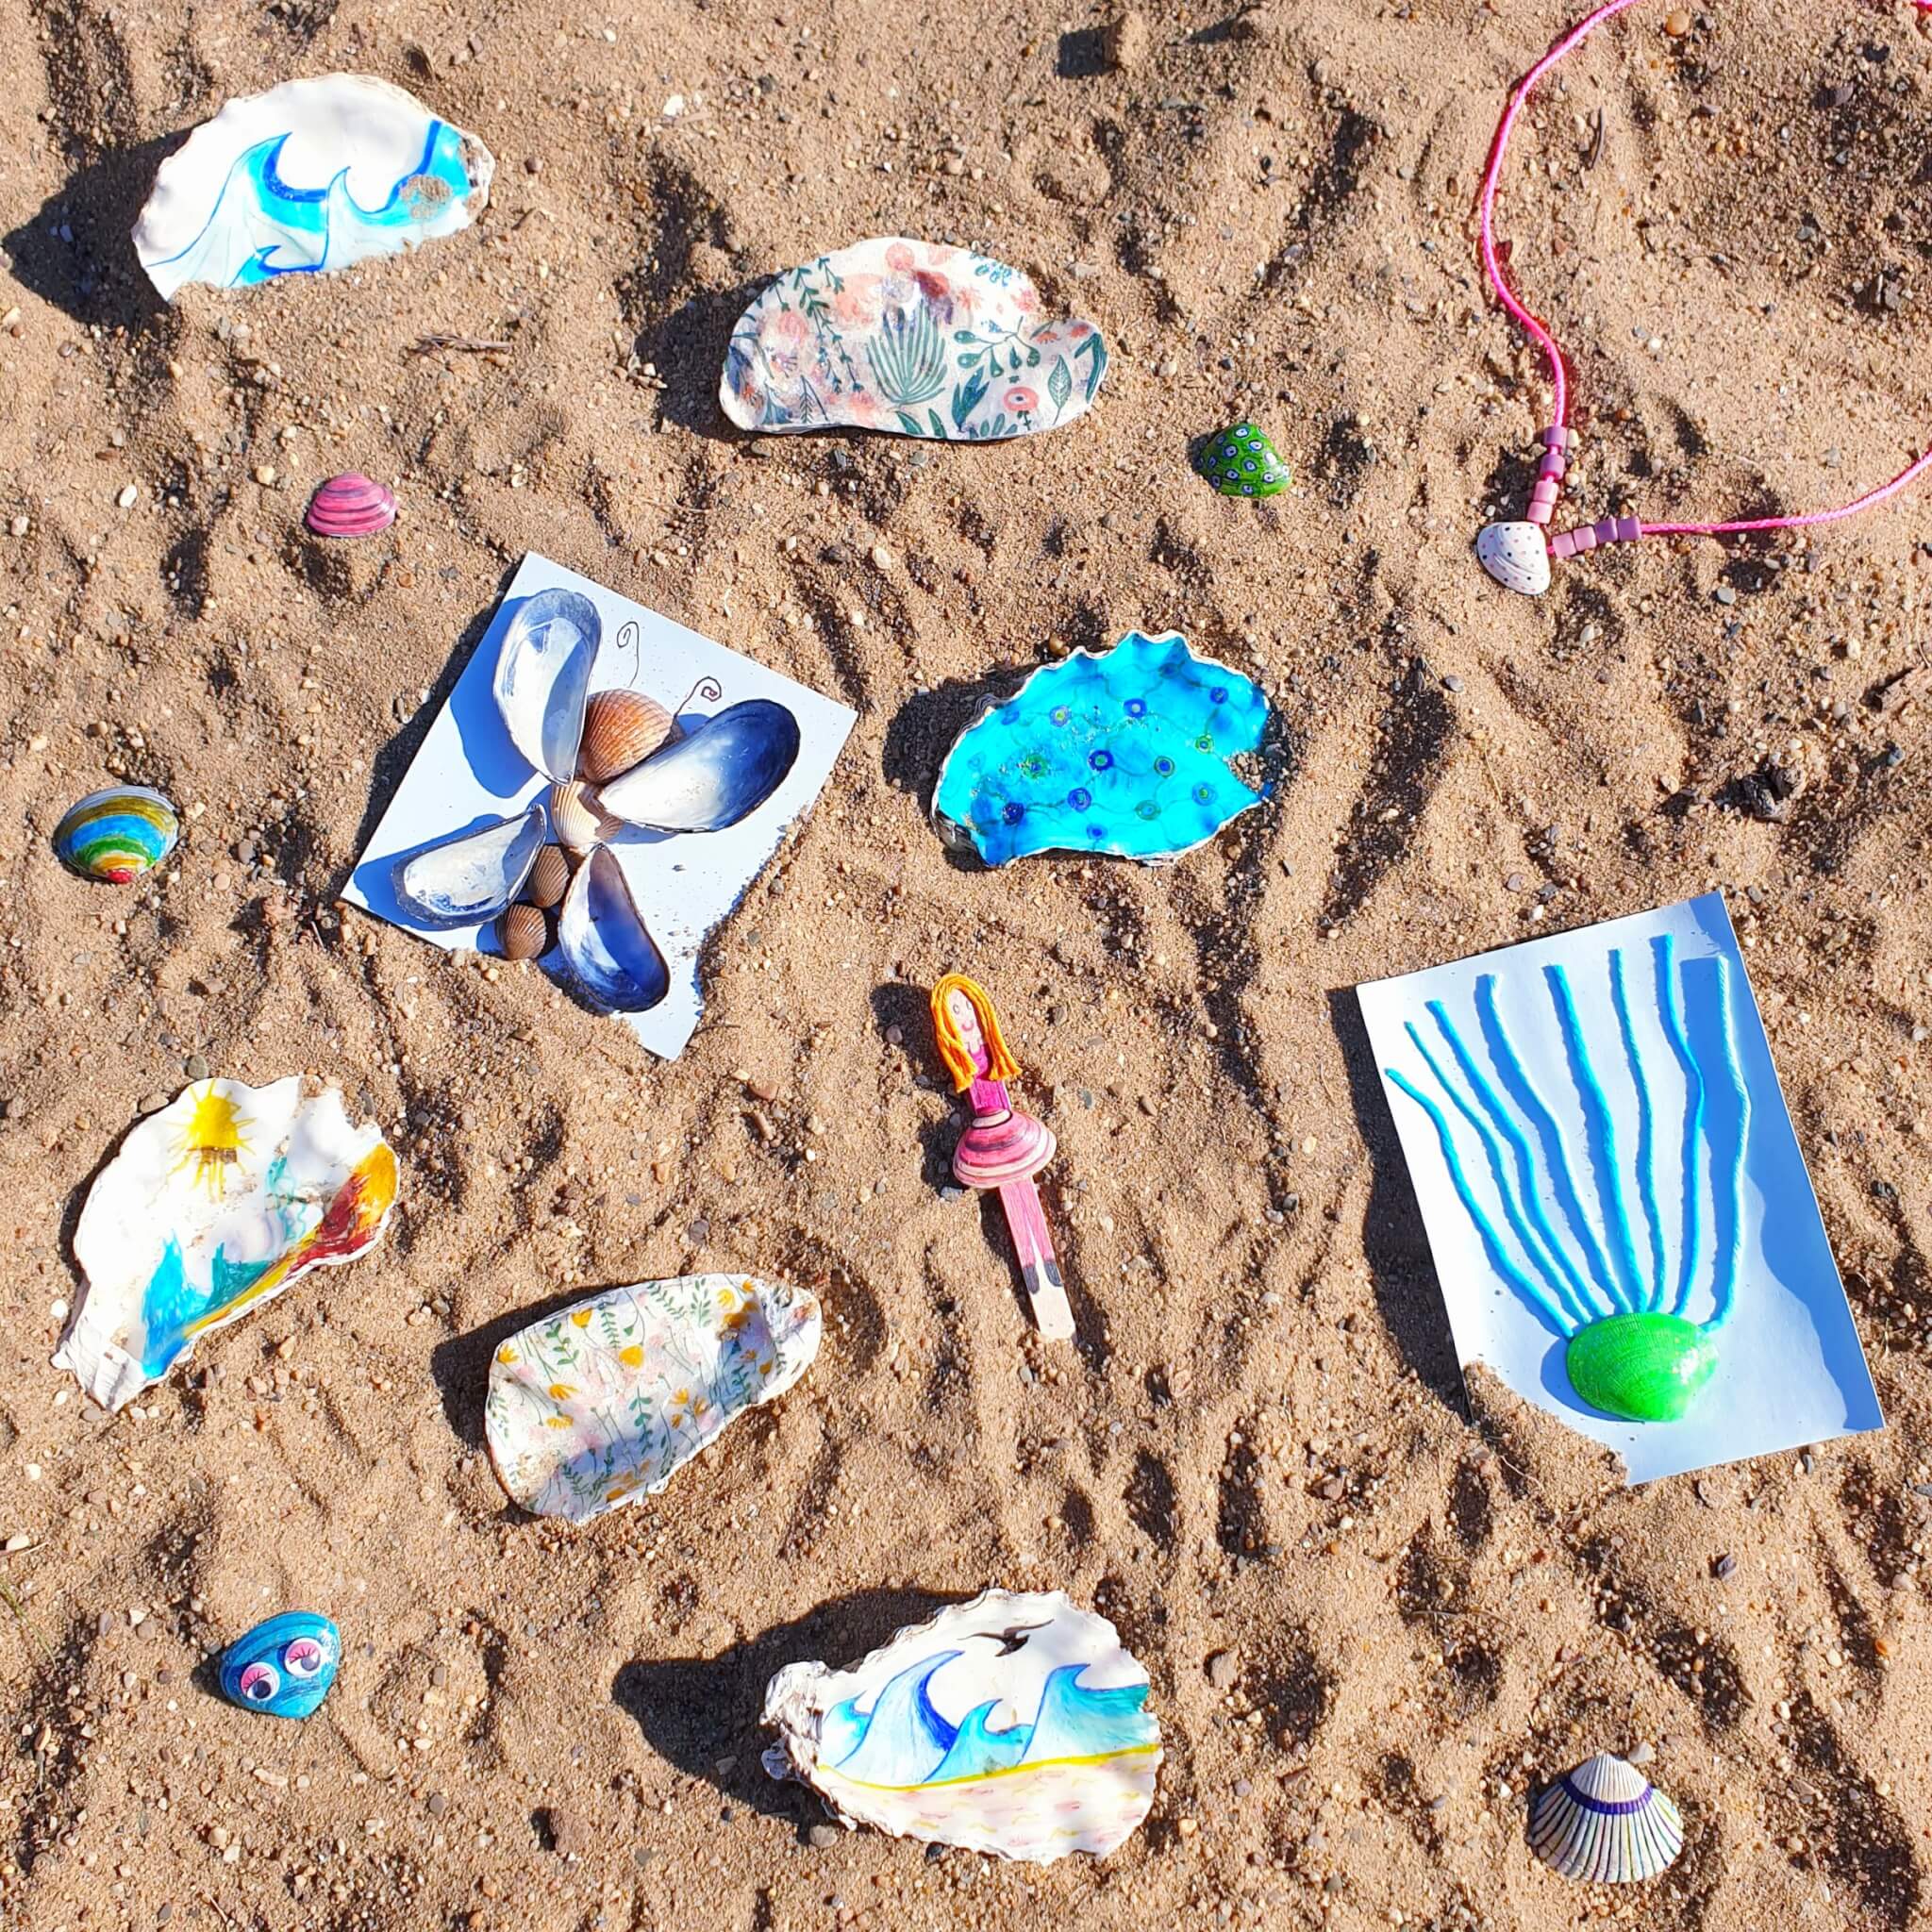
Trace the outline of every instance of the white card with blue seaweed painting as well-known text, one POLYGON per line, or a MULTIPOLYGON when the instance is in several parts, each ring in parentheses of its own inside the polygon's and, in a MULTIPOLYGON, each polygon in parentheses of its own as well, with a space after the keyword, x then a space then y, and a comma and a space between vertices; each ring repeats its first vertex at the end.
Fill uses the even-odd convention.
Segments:
POLYGON ((1357 995, 1422 1213, 1461 1364, 1482 1361, 1518 1395, 1620 1454, 1634 1483, 1882 1426, 1883 1419, 1724 905, 1714 894, 1359 988, 1357 995))
MULTIPOLYGON (((748 815, 715 831, 660 832, 627 824, 609 842, 642 923, 668 969, 669 988, 648 1009, 621 1013, 644 1047, 664 1059, 678 1056, 702 1017, 699 952, 711 930, 730 912, 772 858, 790 824, 808 811, 827 779, 855 721, 853 710, 541 557, 526 555, 363 852, 343 895, 352 904, 447 949, 497 950, 493 921, 438 925, 414 916, 397 896, 396 868, 424 848, 523 811, 547 796, 550 785, 513 744, 491 687, 503 643, 520 608, 540 592, 558 589, 590 599, 602 627, 589 688, 640 691, 674 712, 680 731, 694 737, 708 721, 753 699, 781 706, 796 722, 797 755, 781 780, 748 815)), ((540 963, 562 984, 572 984, 555 945, 540 963)))

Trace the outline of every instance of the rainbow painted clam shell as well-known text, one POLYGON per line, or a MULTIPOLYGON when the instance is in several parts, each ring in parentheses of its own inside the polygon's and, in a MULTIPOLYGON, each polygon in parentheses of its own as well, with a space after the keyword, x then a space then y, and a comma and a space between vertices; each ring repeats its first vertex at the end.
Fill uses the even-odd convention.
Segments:
POLYGON ((373 76, 337 74, 287 81, 262 93, 232 99, 163 160, 133 234, 137 256, 160 294, 169 302, 188 283, 250 288, 284 275, 340 270, 368 258, 394 254, 466 227, 486 204, 494 162, 481 141, 440 118, 406 91, 373 76))
POLYGON ((309 1269, 344 1265, 381 1241, 399 1189, 396 1160, 375 1122, 352 1126, 338 1089, 305 1096, 297 1075, 258 1088, 222 1078, 195 1082, 166 1107, 138 1122, 89 1190, 73 1242, 85 1283, 52 1364, 71 1371, 91 1398, 109 1411, 123 1407, 190 1352, 198 1338, 281 1293, 309 1269))
POLYGON ((81 877, 125 885, 162 862, 174 849, 180 831, 175 807, 161 793, 146 787, 108 787, 86 796, 67 810, 53 833, 51 844, 63 864, 81 877))
POLYGON ((304 518, 309 530, 320 537, 348 539, 376 534, 394 523, 398 508, 393 492, 385 486, 358 473, 345 473, 327 479, 314 492, 304 518))
POLYGON ((525 1509, 579 1523, 662 1490, 675 1473, 749 1409, 774 1401, 796 1383, 816 1357, 824 1326, 820 1303, 810 1291, 746 1275, 709 1273, 614 1289, 530 1323, 499 1345, 491 1364, 484 1430, 492 1466, 507 1493, 525 1509))
POLYGON ((341 1635, 329 1618, 308 1611, 291 1611, 262 1621, 229 1646, 219 1660, 218 1680, 223 1696, 240 1707, 255 1713, 297 1720, 308 1717, 320 1705, 335 1679, 341 1654, 341 1635))
POLYGON ((1048 320, 1031 279, 1015 268, 964 249, 905 237, 877 237, 851 244, 780 274, 743 312, 730 338, 720 388, 721 406, 730 421, 747 430, 791 433, 853 427, 946 441, 988 441, 1037 433, 1071 424, 1093 404, 1107 370, 1108 345, 1092 323, 1048 320))
POLYGON ((1081 1609, 1061 1592, 1011 1592, 994 1590, 905 1629, 848 1671, 811 1661, 788 1665, 768 1685, 763 1716, 779 1735, 763 1758, 771 1775, 810 1783, 843 1822, 1024 1862, 1046 1863, 1075 1851, 1105 1857, 1133 1833, 1151 1808, 1162 1753, 1159 1724, 1146 1706, 1149 1679, 1105 1618, 1081 1609))

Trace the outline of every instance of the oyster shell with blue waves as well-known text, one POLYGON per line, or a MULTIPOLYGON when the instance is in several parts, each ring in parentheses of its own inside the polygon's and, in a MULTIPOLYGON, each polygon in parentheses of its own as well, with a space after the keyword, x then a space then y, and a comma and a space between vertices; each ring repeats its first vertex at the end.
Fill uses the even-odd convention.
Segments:
POLYGON ((340 74, 286 82, 260 94, 233 99, 162 162, 134 233, 135 252, 165 301, 192 281, 225 288, 254 286, 285 275, 331 272, 371 258, 395 254, 467 226, 487 203, 493 159, 478 139, 441 119, 406 91, 371 76, 340 74))
POLYGON ((1104 1857, 1132 1834, 1151 1807, 1162 1750, 1159 1724, 1145 1706, 1150 1685, 1145 1671, 1122 1646, 1112 1624, 1058 1593, 994 1591, 944 1609, 926 1624, 903 1630, 849 1672, 808 1661, 781 1669, 768 1686, 763 1721, 780 1733, 763 1760, 771 1775, 810 1783, 847 1824, 872 1824, 892 1834, 1040 1864, 1077 1851, 1104 1857))
POLYGON ((1033 674, 1014 697, 985 711, 958 737, 942 768, 933 802, 934 820, 950 842, 970 842, 989 866, 1046 851, 1095 853, 1156 862, 1196 847, 1268 795, 1238 775, 1231 760, 1259 750, 1270 711, 1259 687, 1224 664, 1195 655, 1178 632, 1151 637, 1133 631, 1104 655, 1082 651, 1033 674))

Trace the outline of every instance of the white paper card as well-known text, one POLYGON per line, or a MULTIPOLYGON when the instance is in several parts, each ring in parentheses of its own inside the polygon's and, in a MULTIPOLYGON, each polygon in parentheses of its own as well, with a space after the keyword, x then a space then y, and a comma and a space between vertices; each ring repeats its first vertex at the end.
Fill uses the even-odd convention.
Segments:
POLYGON ((1723 899, 1714 894, 1357 989, 1357 997, 1423 1216, 1460 1362, 1482 1361, 1520 1396, 1620 1453, 1633 1483, 1882 1426, 1882 1416, 1723 899), (1570 1379, 1572 1336, 1608 1317, 1669 1314, 1694 1327, 1716 1366, 1679 1419, 1638 1422, 1586 1406, 1570 1379))
MULTIPOLYGON (((698 957, 708 933, 735 906, 772 857, 791 823, 808 810, 826 780, 856 718, 852 710, 535 554, 525 556, 491 622, 457 680, 366 848, 343 896, 352 903, 445 949, 498 950, 489 924, 433 928, 412 918, 397 899, 397 864, 429 845, 528 808, 550 786, 514 748, 491 691, 502 641, 521 601, 555 586, 578 592, 595 605, 603 628, 591 689, 634 688, 676 711, 680 727, 689 732, 724 707, 762 698, 788 708, 799 725, 799 756, 769 798, 738 823, 717 831, 667 834, 627 826, 611 842, 640 915, 670 969, 669 993, 650 1009, 623 1015, 646 1049, 668 1059, 683 1051, 701 1017, 698 957)), ((553 946, 541 964, 568 985, 562 956, 553 946)))

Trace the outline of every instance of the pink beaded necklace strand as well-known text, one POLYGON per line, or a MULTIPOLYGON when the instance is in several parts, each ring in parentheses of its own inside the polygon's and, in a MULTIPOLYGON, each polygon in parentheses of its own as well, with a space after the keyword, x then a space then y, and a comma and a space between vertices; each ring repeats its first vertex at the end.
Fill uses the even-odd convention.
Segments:
MULTIPOLYGON (((1646 536, 1721 536, 1811 526, 1836 522, 1878 506, 1911 484, 1932 465, 1930 450, 1890 481, 1847 505, 1805 514, 1721 523, 1644 523, 1634 517, 1614 517, 1549 536, 1564 476, 1577 440, 1568 424, 1569 384, 1561 351, 1551 331, 1511 290, 1499 258, 1493 230, 1494 207, 1509 138, 1518 117, 1537 83, 1597 27, 1635 4, 1637 0, 1607 0, 1563 36, 1516 86, 1498 127, 1482 186, 1480 201, 1480 253, 1487 275, 1501 304, 1541 347, 1549 366, 1553 391, 1552 425, 1541 431, 1541 458, 1524 521, 1491 524, 1480 533, 1474 549, 1486 571, 1508 589, 1538 595, 1549 587, 1552 560, 1563 560, 1608 542, 1632 541, 1646 536)), ((1932 0, 1912 0, 1919 12, 1932 12, 1932 0)))

